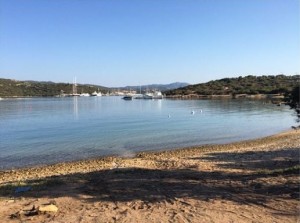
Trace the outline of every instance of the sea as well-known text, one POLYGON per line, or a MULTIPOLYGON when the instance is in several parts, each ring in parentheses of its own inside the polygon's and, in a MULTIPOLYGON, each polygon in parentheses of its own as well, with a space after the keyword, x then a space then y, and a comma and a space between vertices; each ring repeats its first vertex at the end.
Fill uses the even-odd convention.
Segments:
POLYGON ((291 129, 296 122, 296 117, 293 111, 287 106, 277 106, 262 100, 233 99, 213 100, 176 100, 172 99, 152 100, 135 99, 130 101, 122 100, 121 97, 104 96, 98 97, 34 98, 3 99, 0 102, 0 170, 5 170, 93 158, 112 155, 130 157, 141 151, 150 151, 165 150, 209 144, 219 144, 251 139, 267 136, 291 129))

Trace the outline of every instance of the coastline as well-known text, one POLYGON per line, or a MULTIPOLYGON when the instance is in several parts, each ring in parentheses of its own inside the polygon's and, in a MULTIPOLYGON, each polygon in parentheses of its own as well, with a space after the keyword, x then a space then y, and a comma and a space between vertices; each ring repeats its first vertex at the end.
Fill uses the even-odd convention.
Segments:
POLYGON ((35 205, 40 205, 54 199, 59 211, 48 218, 47 215, 39 214, 30 217, 30 222, 91 222, 97 220, 101 222, 140 222, 144 219, 150 218, 149 222, 163 221, 182 222, 267 222, 296 222, 299 218, 299 167, 300 131, 291 130, 268 137, 220 145, 208 145, 164 151, 142 152, 132 157, 104 157, 86 160, 13 170, 0 171, 0 218, 10 222, 19 222, 20 218, 27 220, 28 216, 20 214, 19 218, 10 219, 10 215, 27 208, 26 204, 35 205), (19 194, 15 193, 16 188, 23 186, 31 187, 29 191, 19 194), (79 211, 85 208, 85 212, 79 211))
POLYGON ((261 138, 240 141, 231 143, 221 144, 211 144, 188 147, 173 149, 153 151, 139 152, 132 156, 102 156, 74 161, 61 162, 53 164, 49 164, 6 170, 0 170, 0 183, 37 179, 45 177, 57 176, 75 173, 84 173, 98 170, 119 168, 132 167, 125 164, 131 160, 137 160, 142 161, 146 159, 170 158, 175 157, 189 156, 197 154, 203 154, 209 152, 216 152, 236 150, 242 150, 246 147, 257 145, 265 147, 268 144, 276 140, 287 137, 293 138, 294 135, 300 135, 297 131, 289 130, 277 134, 261 138))

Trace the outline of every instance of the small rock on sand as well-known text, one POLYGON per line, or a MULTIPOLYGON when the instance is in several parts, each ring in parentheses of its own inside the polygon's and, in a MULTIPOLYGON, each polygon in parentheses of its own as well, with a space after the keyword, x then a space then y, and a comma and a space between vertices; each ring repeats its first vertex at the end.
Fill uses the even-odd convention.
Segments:
POLYGON ((39 207, 38 210, 40 212, 56 212, 58 211, 58 207, 53 204, 48 204, 50 205, 44 205, 39 207))

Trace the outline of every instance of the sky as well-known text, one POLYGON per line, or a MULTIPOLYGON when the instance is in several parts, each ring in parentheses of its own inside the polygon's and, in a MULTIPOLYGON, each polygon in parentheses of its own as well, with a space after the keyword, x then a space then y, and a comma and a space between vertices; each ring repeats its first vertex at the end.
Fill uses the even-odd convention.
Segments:
POLYGON ((252 75, 274 75, 281 74, 294 75, 300 73, 300 0, 295 0, 0 0, 0 78, 62 82, 72 82, 75 75, 78 83, 96 84, 109 87, 125 86, 129 85, 166 84, 179 81, 194 84, 222 78, 252 75))

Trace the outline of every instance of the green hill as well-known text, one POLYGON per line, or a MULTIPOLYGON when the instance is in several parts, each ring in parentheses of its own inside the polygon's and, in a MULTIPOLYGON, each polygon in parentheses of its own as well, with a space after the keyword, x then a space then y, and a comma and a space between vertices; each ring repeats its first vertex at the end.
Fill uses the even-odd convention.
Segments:
POLYGON ((291 92, 294 87, 300 84, 300 75, 288 76, 284 75, 270 76, 254 76, 250 75, 245 77, 231 78, 225 78, 218 80, 210 81, 206 83, 191 85, 173 90, 163 92, 168 96, 181 95, 224 95, 247 94, 286 94, 291 92))
MULTIPOLYGON (((44 97, 49 97, 61 94, 62 92, 67 94, 72 93, 72 84, 68 83, 59 83, 47 82, 25 81, 20 81, 0 78, 0 97, 39 97, 43 96, 44 97)), ((77 92, 80 93, 82 92, 87 93, 91 93, 99 90, 105 94, 109 89, 101 86, 93 85, 83 85, 77 84, 77 92)))

